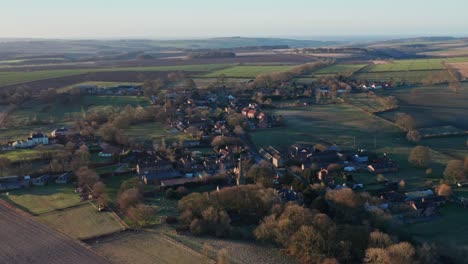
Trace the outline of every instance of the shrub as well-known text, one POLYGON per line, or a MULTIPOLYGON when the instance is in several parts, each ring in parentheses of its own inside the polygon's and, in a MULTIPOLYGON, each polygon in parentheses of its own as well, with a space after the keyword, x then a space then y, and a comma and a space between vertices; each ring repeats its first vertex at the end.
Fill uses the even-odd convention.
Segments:
POLYGON ((132 188, 125 191, 119 195, 118 202, 119 208, 124 211, 130 208, 131 207, 136 205, 141 202, 142 198, 141 194, 139 190, 135 188, 132 188))
POLYGON ((463 162, 459 160, 452 160, 450 161, 449 161, 444 171, 444 178, 448 184, 455 184, 466 180, 466 176, 463 167, 463 162))

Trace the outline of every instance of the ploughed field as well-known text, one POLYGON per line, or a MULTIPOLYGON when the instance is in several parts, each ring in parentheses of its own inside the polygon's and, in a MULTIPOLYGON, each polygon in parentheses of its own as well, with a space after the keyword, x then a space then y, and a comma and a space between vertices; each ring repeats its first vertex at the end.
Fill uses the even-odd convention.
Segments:
POLYGON ((108 263, 107 261, 82 245, 78 242, 32 219, 31 217, 20 214, 6 205, 0 202, 0 223, 2 227, 0 230, 0 263, 5 264, 19 264, 26 263, 31 264, 38 263, 60 264, 65 263, 69 264, 96 263, 108 263))

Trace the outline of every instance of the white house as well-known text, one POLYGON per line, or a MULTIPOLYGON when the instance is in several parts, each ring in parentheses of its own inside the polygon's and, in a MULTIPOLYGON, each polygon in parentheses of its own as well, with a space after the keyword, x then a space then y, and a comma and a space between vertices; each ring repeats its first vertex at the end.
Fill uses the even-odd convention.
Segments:
POLYGON ((41 144, 45 145, 49 144, 49 139, 45 134, 41 132, 36 132, 38 133, 33 133, 29 138, 25 140, 21 140, 13 142, 12 145, 15 148, 25 148, 32 147, 37 145, 41 145, 41 144))

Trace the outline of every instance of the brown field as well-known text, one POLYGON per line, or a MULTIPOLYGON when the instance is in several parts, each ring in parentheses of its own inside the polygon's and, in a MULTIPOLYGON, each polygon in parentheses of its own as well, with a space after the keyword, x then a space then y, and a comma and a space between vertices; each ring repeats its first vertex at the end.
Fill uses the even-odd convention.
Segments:
POLYGON ((212 263, 215 262, 184 246, 164 235, 160 233, 149 231, 143 231, 139 232, 127 232, 97 241, 91 242, 92 248, 104 256, 110 261, 114 263, 129 264, 137 263, 141 264, 164 263, 191 264, 212 263))
POLYGON ((107 261, 82 245, 78 242, 34 220, 30 217, 17 212, 0 201, 0 221, 2 228, 0 228, 0 263, 5 264, 17 264, 28 263, 30 264, 39 263, 59 264, 66 263, 70 264, 95 263, 108 263, 107 261))
POLYGON ((462 62, 460 63, 449 63, 449 65, 453 67, 459 71, 462 76, 466 79, 468 79, 468 62, 462 62))

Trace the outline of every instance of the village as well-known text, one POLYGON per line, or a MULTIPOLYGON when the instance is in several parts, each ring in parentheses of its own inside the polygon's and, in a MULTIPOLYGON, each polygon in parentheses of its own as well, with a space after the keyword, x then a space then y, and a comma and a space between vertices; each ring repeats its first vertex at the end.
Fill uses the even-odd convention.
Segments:
MULTIPOLYGON (((378 179, 370 192, 374 198, 366 206, 367 210, 379 209, 389 212, 394 208, 408 208, 394 216, 406 222, 429 221, 438 215, 438 207, 447 202, 446 197, 436 195, 435 187, 407 192, 402 187, 402 182, 385 180, 385 173, 398 173, 399 164, 385 153, 373 153, 364 149, 343 149, 339 146, 325 142, 310 144, 296 143, 282 150, 271 146, 257 149, 248 132, 286 126, 283 117, 271 114, 271 99, 263 101, 265 97, 301 98, 305 105, 313 104, 311 97, 318 94, 324 98, 330 97, 331 86, 325 84, 313 89, 289 83, 274 89, 262 88, 256 89, 252 95, 241 91, 227 93, 221 88, 213 91, 195 90, 175 90, 151 97, 153 104, 161 104, 166 112, 168 105, 177 111, 168 114, 165 125, 189 137, 177 144, 168 145, 164 142, 154 142, 134 148, 106 141, 99 137, 84 136, 74 128, 61 127, 49 132, 43 131, 32 132, 30 137, 11 142, 1 148, 5 151, 20 149, 30 149, 40 146, 62 145, 85 151, 88 160, 84 162, 105 173, 98 173, 101 178, 113 177, 117 175, 133 175, 151 189, 174 190, 179 188, 216 183, 218 188, 257 183, 258 169, 267 172, 265 186, 273 187, 284 202, 291 202, 303 205, 304 195, 294 187, 298 182, 304 186, 319 184, 330 190, 351 189, 358 192, 370 187, 353 179, 354 173, 363 173, 378 179), (212 112, 218 109, 223 111, 212 115, 199 115, 200 111, 212 112), (98 157, 102 163, 94 164, 88 159, 92 156, 98 157)), ((48 184, 69 184, 77 181, 73 171, 55 173, 51 173, 0 177, 0 191, 6 191, 34 186, 39 188, 48 184)), ((76 87, 82 94, 97 96, 105 94, 124 95, 139 95, 144 91, 141 86, 123 85, 104 89, 96 86, 85 85, 76 87)), ((368 84, 342 83, 343 89, 335 89, 333 97, 351 93, 369 93, 369 90, 390 89, 391 83, 372 83, 368 84)), ((76 188, 82 200, 93 199, 92 188, 76 188)), ((49 161, 55 157, 44 157, 49 161)), ((105 203, 98 208, 106 208, 105 203)))

